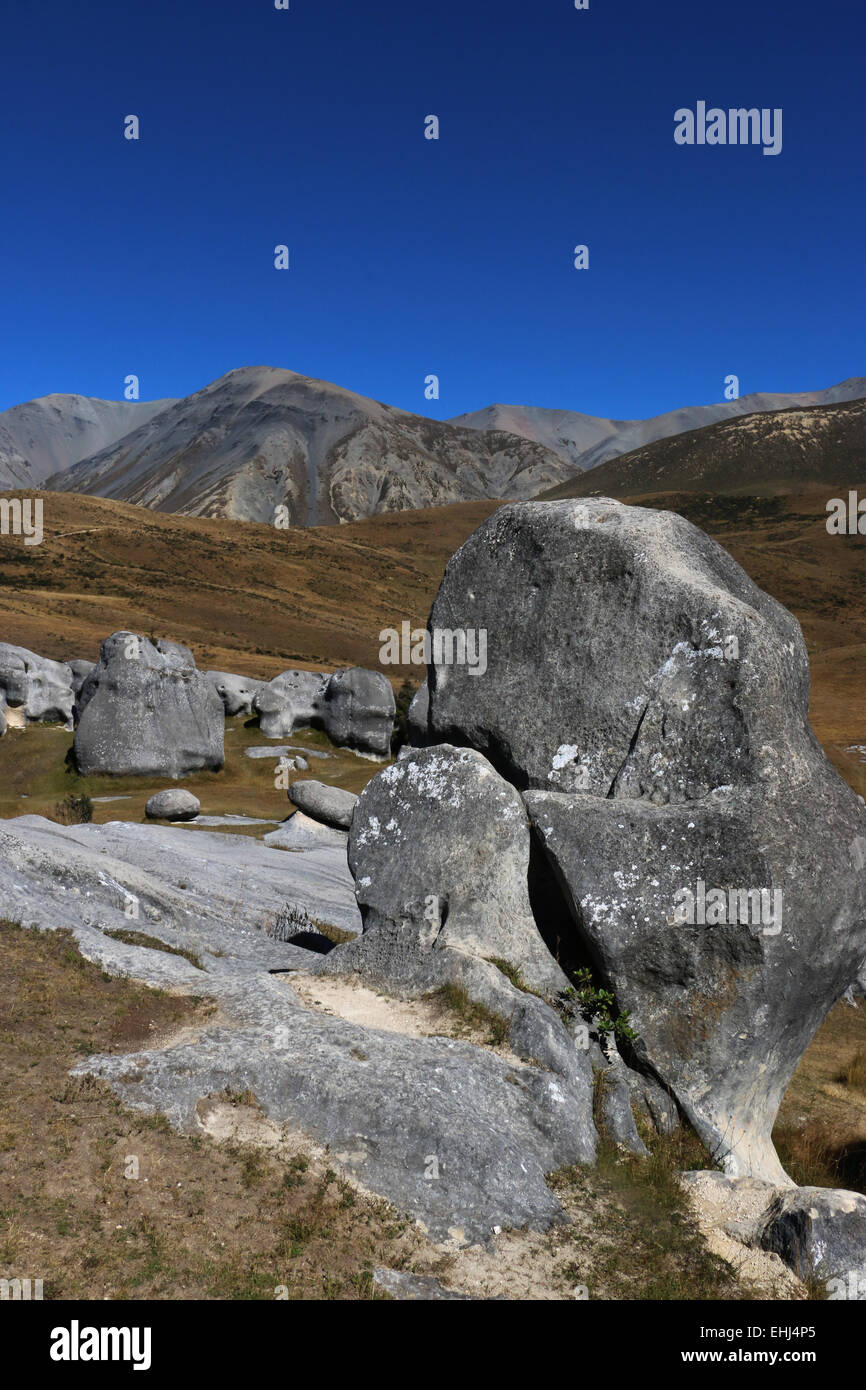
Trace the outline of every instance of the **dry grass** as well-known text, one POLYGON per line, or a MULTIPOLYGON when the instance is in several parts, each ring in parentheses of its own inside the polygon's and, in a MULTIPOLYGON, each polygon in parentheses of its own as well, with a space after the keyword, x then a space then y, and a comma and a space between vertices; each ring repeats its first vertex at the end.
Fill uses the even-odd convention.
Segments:
MULTIPOLYGON (((115 630, 128 629, 184 641, 192 647, 200 669, 222 669, 267 679, 292 666, 312 668, 378 664, 379 630, 409 620, 422 628, 447 558, 498 504, 486 501, 387 515, 341 526, 279 531, 268 525, 170 515, 111 501, 62 493, 42 493, 45 537, 41 546, 24 547, 17 536, 0 536, 0 626, 4 639, 57 659, 96 657, 100 640, 115 630)), ((419 667, 388 670, 397 684, 407 674, 420 683, 419 667)))
MULTIPOLYGON (((295 744, 330 754, 327 758, 308 757, 309 770, 290 774, 292 780, 314 778, 358 793, 384 764, 360 758, 348 750, 336 748, 321 731, 305 730, 278 742, 264 738, 255 722, 238 718, 227 721, 225 743, 226 763, 221 771, 192 773, 181 781, 199 799, 203 815, 244 815, 274 822, 273 826, 228 826, 232 832, 261 837, 294 811, 284 789, 275 787, 276 758, 247 758, 246 748, 295 744)), ((23 731, 11 730, 0 741, 0 818, 37 814, 69 824, 71 820, 58 814, 58 804, 74 797, 90 797, 94 824, 117 820, 144 822, 147 798, 172 783, 164 777, 81 777, 69 764, 73 736, 62 728, 32 725, 23 731), (98 797, 124 798, 99 802, 98 797)))
POLYGON ((844 1068, 839 1078, 842 1084, 855 1090, 866 1093, 866 1049, 860 1049, 844 1068))
POLYGON ((773 1138, 785 1169, 798 1184, 837 1187, 866 1193, 866 1088, 863 1084, 863 1069, 866 1058, 866 1005, 853 1008, 843 1001, 828 1016, 802 1059, 783 1100, 773 1138))
MULTIPOLYGON (((169 515, 97 498, 43 492, 46 538, 41 546, 24 548, 15 536, 0 537, 0 621, 5 639, 58 659, 77 655, 95 659, 99 642, 112 631, 125 627, 191 644, 200 666, 269 678, 290 666, 327 669, 354 664, 377 667, 380 629, 407 621, 423 627, 448 558, 500 503, 485 501, 384 515, 343 526, 276 531, 265 525, 169 515)), ((803 626, 812 665, 811 721, 829 756, 856 790, 866 795, 866 766, 844 749, 866 738, 866 537, 834 537, 825 532, 827 486, 796 484, 774 496, 641 495, 627 499, 682 512, 726 547, 754 580, 793 611, 803 626)), ((416 667, 387 669, 396 687, 407 676, 417 684, 425 673, 416 667)))
MULTIPOLYGON (((422 1243, 409 1223, 384 1203, 358 1193, 320 1160, 302 1151, 265 1151, 237 1141, 175 1133, 164 1118, 126 1110, 101 1081, 69 1078, 68 1070, 92 1052, 136 1050, 185 1026, 206 1024, 213 1008, 206 1000, 165 994, 105 974, 81 957, 67 932, 41 933, 0 923, 0 1039, 5 1063, 0 1107, 0 1277, 43 1278, 46 1299, 273 1299, 279 1287, 291 1298, 366 1299, 374 1296, 370 1275, 378 1264, 410 1268, 422 1243), (138 1160, 138 1179, 127 1177, 133 1155, 138 1160)), ((220 1104, 255 1114, 254 1096, 220 1096, 220 1104)))
POLYGON ((449 982, 425 997, 435 1002, 456 1026, 459 1034, 461 1029, 467 1033, 483 1035, 487 1044, 492 1047, 502 1046, 508 1038, 509 1021, 483 1004, 472 999, 462 986, 449 982))
POLYGON ((707 1168, 713 1165, 695 1137, 682 1131, 669 1137, 643 1135, 651 1153, 646 1157, 627 1154, 606 1139, 601 1142, 596 1169, 570 1167, 552 1175, 548 1181, 568 1211, 576 1212, 571 1254, 564 1245, 562 1273, 567 1282, 588 1287, 590 1297, 621 1300, 684 1301, 699 1299, 725 1301, 749 1297, 751 1291, 740 1286, 731 1265, 709 1251, 699 1231, 677 1175, 683 1168, 707 1168), (577 1213, 590 1207, 593 1214, 593 1240, 586 1242, 577 1213))
POLYGON ((196 968, 200 970, 204 969, 200 959, 193 951, 171 946, 157 938, 143 932, 122 929, 112 930, 105 929, 104 934, 125 944, 152 949, 184 958, 196 968))

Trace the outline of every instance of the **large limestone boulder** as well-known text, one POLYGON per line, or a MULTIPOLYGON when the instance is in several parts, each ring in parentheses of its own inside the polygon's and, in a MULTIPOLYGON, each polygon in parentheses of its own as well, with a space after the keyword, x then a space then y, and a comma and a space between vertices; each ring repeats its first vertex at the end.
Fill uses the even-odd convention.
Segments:
POLYGON ((288 670, 261 687, 254 696, 253 707, 258 714, 262 733, 268 738, 280 738, 291 734, 298 728, 313 726, 319 719, 321 697, 327 677, 320 673, 298 670, 288 670))
POLYGON ((385 756, 389 753, 396 712, 396 702, 391 684, 381 672, 356 667, 334 673, 328 680, 321 697, 320 708, 322 727, 334 743, 373 755, 385 756))
POLYGON ((71 727, 74 697, 72 673, 68 665, 42 657, 24 648, 0 642, 0 689, 8 709, 19 711, 20 722, 57 722, 71 727))
POLYGON ((550 876, 572 917, 571 951, 593 966, 636 1032, 633 1062, 663 1083, 729 1173, 787 1182, 769 1138, 780 1099, 817 1026, 863 968, 866 957, 866 816, 863 805, 827 762, 808 724, 808 665, 802 634, 794 617, 757 587, 721 547, 681 517, 602 500, 508 505, 497 511, 451 559, 431 613, 430 629, 486 629, 487 671, 478 677, 465 665, 433 661, 429 673, 429 735, 482 751, 502 776, 522 790, 550 876))
POLYGON ((213 684, 223 703, 225 713, 227 717, 242 715, 250 716, 253 712, 253 703, 257 694, 264 689, 266 682, 221 671, 208 671, 205 678, 213 684))
POLYGON ((98 663, 83 685, 77 702, 78 720, 74 742, 75 757, 81 774, 160 775, 177 778, 197 769, 219 769, 223 763, 224 712, 222 702, 213 685, 191 665, 184 664, 175 650, 163 655, 147 638, 126 631, 113 634, 103 642, 98 663))

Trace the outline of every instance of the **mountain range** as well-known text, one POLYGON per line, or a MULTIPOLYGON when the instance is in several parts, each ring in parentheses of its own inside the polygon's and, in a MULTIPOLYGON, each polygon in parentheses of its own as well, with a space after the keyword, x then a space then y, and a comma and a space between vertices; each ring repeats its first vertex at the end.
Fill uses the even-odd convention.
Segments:
POLYGON ((452 422, 480 430, 506 430, 543 444, 579 470, 588 471, 611 459, 661 439, 702 428, 735 417, 807 406, 822 406, 866 397, 866 378, 855 377, 824 390, 789 394, 757 393, 704 406, 682 408, 643 420, 616 421, 569 411, 531 407, 494 405, 477 412, 456 417, 452 422))
POLYGON ((180 400, 99 452, 48 478, 48 489, 73 491, 140 504, 157 510, 265 522, 274 520, 276 507, 286 506, 291 524, 312 525, 351 521, 367 515, 496 496, 528 498, 571 475, 573 468, 557 454, 540 444, 503 431, 476 431, 414 415, 327 383, 280 369, 253 367, 232 371, 203 390, 180 400))
POLYGON ((43 486, 48 478, 113 443, 120 437, 158 415, 173 402, 168 400, 145 402, 116 402, 65 394, 45 396, 0 413, 0 487, 11 489, 43 486))
POLYGON ((663 493, 699 493, 719 495, 773 495, 820 483, 841 490, 861 482, 866 473, 866 398, 822 406, 808 406, 748 415, 662 439, 606 462, 540 494, 545 499, 588 496, 637 497, 663 493))
MULTIPOLYGON (((42 488, 97 496, 185 515, 272 522, 282 506, 291 525, 315 525, 352 521, 375 514, 489 498, 628 493, 645 477, 655 491, 654 469, 687 489, 748 486, 793 468, 796 477, 821 468, 816 450, 830 448, 834 408, 866 397, 866 378, 852 378, 827 390, 790 395, 758 394, 705 406, 684 408, 645 420, 616 420, 564 410, 497 405, 443 422, 412 414, 323 381, 268 366, 235 370, 183 399, 148 402, 109 402, 72 395, 48 396, 0 413, 0 488, 42 488), (812 413, 765 430, 754 422, 799 412, 812 413), (823 410, 832 412, 825 429, 823 410)), ((840 416, 856 433, 860 415, 840 416)))

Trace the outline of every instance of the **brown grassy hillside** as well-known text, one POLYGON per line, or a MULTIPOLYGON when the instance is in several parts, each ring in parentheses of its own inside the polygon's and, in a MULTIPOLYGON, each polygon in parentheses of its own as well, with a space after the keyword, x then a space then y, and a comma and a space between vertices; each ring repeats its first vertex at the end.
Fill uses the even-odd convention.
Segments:
POLYGON ((408 619, 423 626, 446 559, 497 505, 486 501, 394 514, 342 526, 279 531, 268 525, 168 515, 121 503, 69 494, 42 493, 45 537, 42 545, 27 547, 20 537, 0 536, 0 638, 55 658, 96 657, 100 640, 121 627, 183 640, 193 647, 199 666, 269 677, 291 665, 331 667, 354 664, 376 665, 380 629, 408 619))
MULTIPOLYGON (((100 638, 122 626, 187 641, 201 665, 267 677, 290 666, 377 665, 380 629, 408 620, 422 626, 448 557, 499 504, 489 501, 384 515, 343 526, 278 531, 264 525, 165 515, 119 503, 67 494, 45 494, 44 544, 27 548, 20 537, 0 536, 0 637, 54 657, 95 656, 100 638)), ((809 648, 813 675, 812 719, 819 739, 862 793, 866 764, 839 751, 849 744, 866 743, 866 537, 828 536, 825 524, 826 487, 817 485, 787 495, 722 497, 696 493, 635 494, 630 500, 680 511, 720 541, 757 581, 799 616, 809 648)), ((422 678, 420 667, 403 673, 392 668, 389 675, 422 678)))

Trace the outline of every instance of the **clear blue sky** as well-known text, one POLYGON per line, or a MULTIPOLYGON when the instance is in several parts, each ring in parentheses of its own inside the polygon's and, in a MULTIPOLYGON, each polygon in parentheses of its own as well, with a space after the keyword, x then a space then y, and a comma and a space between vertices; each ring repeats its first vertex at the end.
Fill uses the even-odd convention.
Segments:
POLYGON ((266 363, 322 377, 381 400, 442 418, 500 400, 630 418, 722 398, 725 375, 737 373, 742 391, 812 389, 865 372, 864 191, 866 19, 861 0, 803 3, 595 0, 578 13, 571 0, 293 0, 287 13, 268 0, 89 0, 83 5, 50 1, 5 7, 0 44, 2 334, 0 338, 0 409, 55 390, 120 399, 128 372, 141 377, 142 399, 190 393, 235 366, 266 363), (673 142, 674 110, 701 100, 720 106, 783 108, 783 150, 776 158, 751 147, 679 147, 673 142), (442 122, 439 142, 424 140, 424 117, 436 113, 442 122), (290 245, 292 269, 272 268, 275 244, 290 245), (573 270, 572 247, 590 246, 590 270, 573 270), (140 116, 141 141, 123 139, 123 117, 140 116), (441 377, 440 401, 423 399, 427 373, 441 377))

